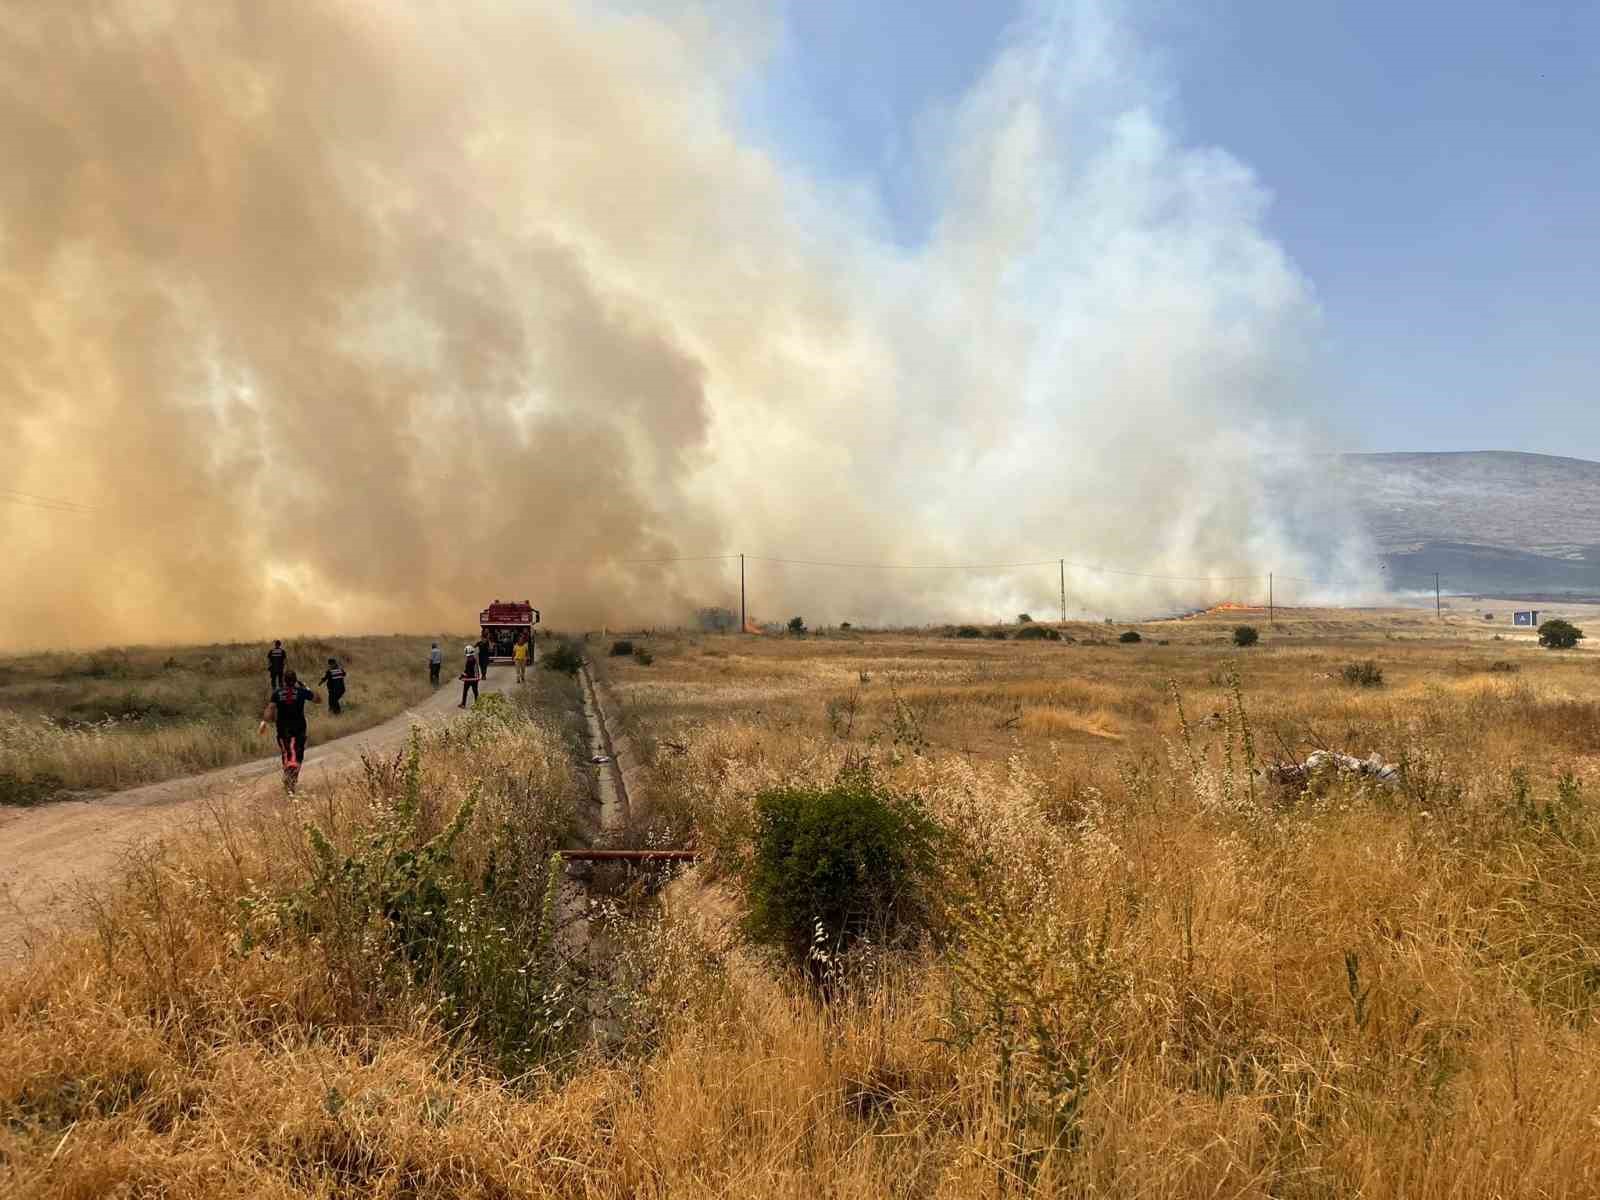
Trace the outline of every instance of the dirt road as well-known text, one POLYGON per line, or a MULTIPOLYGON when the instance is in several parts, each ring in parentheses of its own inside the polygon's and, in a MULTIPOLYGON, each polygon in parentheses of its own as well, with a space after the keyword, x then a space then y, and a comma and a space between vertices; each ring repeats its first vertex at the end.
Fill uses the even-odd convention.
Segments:
MULTIPOLYGON (((280 786, 280 761, 274 756, 202 774, 131 789, 88 801, 68 801, 31 808, 0 808, 0 962, 22 955, 27 937, 45 936, 70 916, 73 885, 106 877, 128 845, 157 834, 189 818, 204 798, 216 797, 235 804, 280 786)), ((447 682, 424 702, 375 727, 317 745, 333 724, 325 713, 316 712, 311 723, 312 740, 301 775, 303 787, 327 775, 358 766, 362 753, 391 751, 403 744, 413 723, 445 720, 458 713, 459 688, 447 682)), ((485 692, 503 692, 516 685, 513 667, 495 665, 481 689, 485 692)), ((263 745, 273 745, 269 734, 263 745)))

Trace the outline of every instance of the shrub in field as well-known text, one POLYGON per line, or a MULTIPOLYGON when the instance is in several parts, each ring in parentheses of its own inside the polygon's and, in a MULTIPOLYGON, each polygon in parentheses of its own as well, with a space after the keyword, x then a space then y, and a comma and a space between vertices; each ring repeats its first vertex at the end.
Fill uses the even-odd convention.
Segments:
POLYGON ((0 771, 0 806, 28 807, 49 801, 64 789, 64 781, 58 776, 46 773, 23 776, 11 771, 0 771))
POLYGON ((1354 686, 1369 688, 1380 687, 1384 682, 1383 671, 1374 661, 1368 661, 1347 663, 1341 670, 1340 677, 1345 683, 1354 686))
POLYGON ((958 638, 975 639, 980 638, 984 635, 978 627, 971 625, 962 625, 955 630, 953 636, 958 638))
POLYGON ((1004 630, 996 627, 989 632, 988 637, 992 640, 1007 640, 1008 636, 1004 630))
POLYGON ((633 652, 633 656, 636 662, 642 666, 648 666, 652 664, 654 660, 653 654, 647 648, 641 647, 633 652))
POLYGON ((1026 625, 1033 623, 1033 619, 1029 613, 1019 613, 1017 619, 1018 624, 1026 625))
POLYGON ((611 657, 624 657, 634 654, 634 647, 632 641, 623 639, 614 642, 610 650, 611 657))
POLYGON ((1233 631, 1232 638, 1235 645, 1241 647, 1247 647, 1255 645, 1259 640, 1259 632, 1255 627, 1248 625, 1239 625, 1233 631))
POLYGON ((1129 644, 1138 643, 1143 640, 1141 635, 1136 630, 1126 630, 1118 638, 1119 643, 1129 644))
POLYGON ((1548 649, 1573 649, 1585 635, 1581 629, 1562 619, 1553 619, 1543 623, 1539 629, 1539 644, 1548 649))
POLYGON ((801 616, 794 616, 789 621, 787 626, 789 633, 797 635, 804 634, 806 631, 805 623, 801 616))
POLYGON ((582 655, 571 643, 562 642, 543 656, 542 663, 545 669, 560 672, 574 677, 583 665, 582 655))
POLYGON ((852 772, 823 788, 780 788, 761 793, 755 800, 756 831, 754 851, 747 874, 748 932, 758 940, 780 948, 791 961, 819 981, 826 977, 829 962, 867 936, 895 944, 924 925, 926 889, 934 871, 937 828, 915 798, 893 795, 864 774, 852 772))
POLYGON ((1057 641, 1061 640, 1061 635, 1057 630, 1037 624, 1031 624, 1018 631, 1016 640, 1044 640, 1057 641))
POLYGON ((447 1027, 495 1059, 503 1070, 518 1072, 563 1047, 581 1030, 581 999, 555 932, 560 863, 553 853, 571 827, 571 794, 538 768, 555 762, 551 745, 530 729, 503 695, 486 696, 470 716, 431 736, 414 727, 409 749, 391 758, 364 757, 366 803, 360 821, 340 829, 335 821, 307 823, 308 874, 297 887, 252 886, 236 900, 238 949, 247 956, 260 946, 273 955, 316 950, 326 984, 356 1011, 417 991, 428 996, 447 1027), (507 740, 532 753, 533 773, 521 781, 499 772, 471 782, 448 817, 439 810, 439 770, 429 757, 480 760, 507 740))

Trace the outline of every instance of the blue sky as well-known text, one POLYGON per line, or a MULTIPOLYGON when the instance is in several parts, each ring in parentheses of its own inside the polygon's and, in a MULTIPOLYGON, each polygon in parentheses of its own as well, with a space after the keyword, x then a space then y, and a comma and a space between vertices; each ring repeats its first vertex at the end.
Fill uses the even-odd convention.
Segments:
MULTIPOLYGON (((1169 97, 1165 119, 1186 145, 1220 147, 1252 168, 1274 198, 1265 226, 1310 281, 1322 314, 1323 392, 1350 449, 1516 449, 1600 458, 1600 5, 1577 1, 1465 5, 1428 0, 1284 3, 1280 0, 1168 0, 1124 5, 1125 17, 1169 97)), ((750 127, 790 159, 825 177, 869 186, 883 207, 888 236, 911 247, 925 236, 935 211, 917 148, 931 115, 948 109, 981 77, 1019 11, 1017 4, 938 0, 798 0, 787 9, 787 37, 746 107, 750 127)))

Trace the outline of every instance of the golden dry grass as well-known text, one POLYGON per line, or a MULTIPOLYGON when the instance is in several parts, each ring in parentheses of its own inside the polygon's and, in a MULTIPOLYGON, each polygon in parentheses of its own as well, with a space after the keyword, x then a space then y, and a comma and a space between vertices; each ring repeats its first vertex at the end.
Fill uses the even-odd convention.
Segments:
MULTIPOLYGON (((649 752, 648 792, 661 828, 690 829, 711 859, 652 901, 634 895, 613 918, 614 959, 565 983, 607 1021, 604 1039, 574 1026, 512 1072, 499 1041, 438 1002, 441 976, 357 971, 327 933, 241 947, 237 898, 290 888, 315 869, 296 822, 317 813, 352 847, 374 820, 369 788, 355 781, 139 861, 105 899, 91 936, 61 944, 0 985, 0 1189, 24 1196, 728 1196, 1485 1197, 1590 1195, 1600 1188, 1600 694, 1593 655, 1557 654, 1411 618, 1292 616, 1249 652, 1226 645, 1227 619, 1146 626, 1143 646, 1023 644, 890 635, 821 639, 651 638, 654 664, 603 663, 630 729, 649 752), (946 832, 945 906, 937 942, 913 953, 862 957, 844 992, 827 1001, 738 939, 735 864, 748 849, 753 795, 772 785, 825 781, 864 758, 887 784, 920 795, 946 832), (1402 788, 1331 778, 1288 790, 1246 772, 1247 742, 1259 760, 1321 744, 1405 762, 1402 788), (1355 690, 1335 678, 1342 663, 1370 657, 1385 669, 1387 687, 1355 690)), ((539 829, 583 798, 559 737, 513 722, 427 747, 431 829, 482 779, 501 791, 467 833, 458 871, 475 880, 532 797, 546 797, 539 829)))

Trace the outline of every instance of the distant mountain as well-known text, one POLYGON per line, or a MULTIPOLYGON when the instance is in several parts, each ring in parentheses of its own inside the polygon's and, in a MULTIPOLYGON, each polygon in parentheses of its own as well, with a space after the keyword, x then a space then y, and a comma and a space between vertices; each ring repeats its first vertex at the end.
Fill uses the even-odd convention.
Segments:
POLYGON ((1600 462, 1518 452, 1484 452, 1350 454, 1341 457, 1340 470, 1347 491, 1400 586, 1421 586, 1437 570, 1447 591, 1509 595, 1600 595, 1600 462))

